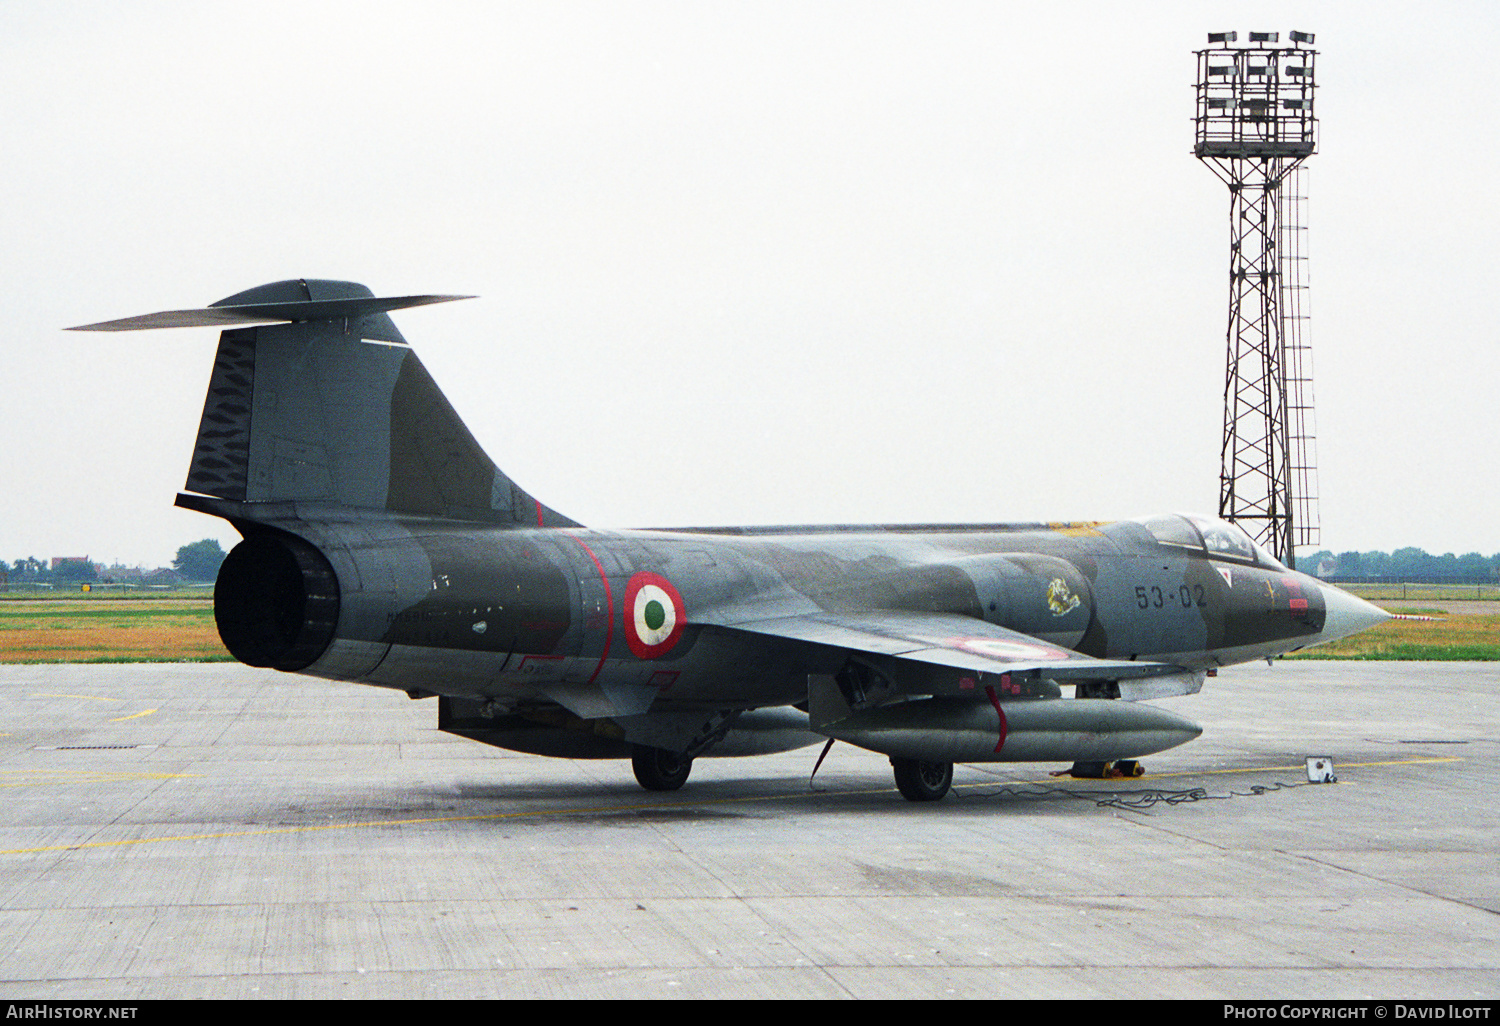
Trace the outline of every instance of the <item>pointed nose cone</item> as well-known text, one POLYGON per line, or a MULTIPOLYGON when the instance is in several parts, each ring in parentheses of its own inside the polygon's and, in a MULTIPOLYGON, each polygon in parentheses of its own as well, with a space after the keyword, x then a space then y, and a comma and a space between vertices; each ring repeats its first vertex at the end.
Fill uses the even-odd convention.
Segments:
POLYGON ((1320 585, 1326 606, 1326 619, 1323 631, 1318 635, 1314 645, 1340 639, 1360 632, 1385 622, 1391 618, 1390 614, 1370 603, 1333 586, 1324 584, 1320 585))

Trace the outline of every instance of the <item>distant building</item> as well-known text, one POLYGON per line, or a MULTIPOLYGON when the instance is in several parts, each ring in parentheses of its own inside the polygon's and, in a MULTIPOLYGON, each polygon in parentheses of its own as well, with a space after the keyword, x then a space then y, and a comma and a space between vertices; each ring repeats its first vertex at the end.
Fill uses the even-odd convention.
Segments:
POLYGON ((146 570, 140 567, 128 567, 117 564, 100 573, 101 578, 108 582, 137 585, 141 584, 146 570))

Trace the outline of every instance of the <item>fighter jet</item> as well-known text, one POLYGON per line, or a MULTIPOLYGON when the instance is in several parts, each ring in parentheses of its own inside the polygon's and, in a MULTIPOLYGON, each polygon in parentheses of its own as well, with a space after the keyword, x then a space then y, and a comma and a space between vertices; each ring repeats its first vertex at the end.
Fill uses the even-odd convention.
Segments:
POLYGON ((1207 517, 1164 515, 1112 522, 726 527, 620 530, 586 528, 522 490, 482 451, 388 315, 390 311, 465 297, 430 295, 383 298, 352 282, 300 279, 254 287, 201 309, 170 311, 74 329, 117 330, 223 325, 188 477, 176 505, 226 519, 244 536, 225 559, 215 585, 215 621, 226 648, 245 664, 435 697, 439 729, 510 750, 569 758, 630 759, 638 782, 653 791, 681 788, 695 758, 763 753, 840 740, 889 756, 900 793, 914 802, 942 799, 958 762, 1064 762, 1082 776, 1187 742, 1202 732, 1193 721, 1142 700, 1195 693, 1218 667, 1273 656, 1353 634, 1388 618, 1375 606, 1282 565, 1235 526, 1207 517))

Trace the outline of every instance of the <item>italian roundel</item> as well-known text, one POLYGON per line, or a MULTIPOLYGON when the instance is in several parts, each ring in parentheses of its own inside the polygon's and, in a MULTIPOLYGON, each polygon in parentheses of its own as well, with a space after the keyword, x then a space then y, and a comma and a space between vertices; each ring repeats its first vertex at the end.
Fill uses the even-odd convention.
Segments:
POLYGON ((670 651, 680 639, 685 621, 685 608, 679 592, 665 577, 649 572, 639 572, 631 578, 626 588, 624 613, 627 643, 632 653, 641 659, 655 659, 670 651))

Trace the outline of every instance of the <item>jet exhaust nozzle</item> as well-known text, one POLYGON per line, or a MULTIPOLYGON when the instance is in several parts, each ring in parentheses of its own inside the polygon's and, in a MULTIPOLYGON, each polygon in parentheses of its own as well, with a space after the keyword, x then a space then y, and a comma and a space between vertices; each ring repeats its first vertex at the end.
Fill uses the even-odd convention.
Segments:
POLYGON ((317 549, 299 538, 278 532, 257 531, 236 545, 222 563, 214 588, 214 617, 223 644, 237 660, 252 666, 294 671, 308 667, 326 650, 335 633, 340 603, 339 585, 330 563, 317 549))

